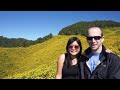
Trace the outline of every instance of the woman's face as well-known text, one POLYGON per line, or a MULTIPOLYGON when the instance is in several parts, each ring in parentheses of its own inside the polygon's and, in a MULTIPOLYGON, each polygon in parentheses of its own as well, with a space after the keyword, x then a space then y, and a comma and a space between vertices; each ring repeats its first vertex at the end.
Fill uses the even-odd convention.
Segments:
POLYGON ((79 44, 75 41, 69 45, 68 48, 70 54, 72 55, 76 55, 80 52, 80 48, 79 44))

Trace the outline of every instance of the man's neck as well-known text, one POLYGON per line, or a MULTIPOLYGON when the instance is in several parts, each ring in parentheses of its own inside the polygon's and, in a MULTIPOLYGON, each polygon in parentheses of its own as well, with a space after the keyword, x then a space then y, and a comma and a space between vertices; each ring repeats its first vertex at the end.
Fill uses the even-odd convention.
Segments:
POLYGON ((93 55, 94 54, 101 53, 102 51, 102 45, 96 50, 92 50, 93 55))

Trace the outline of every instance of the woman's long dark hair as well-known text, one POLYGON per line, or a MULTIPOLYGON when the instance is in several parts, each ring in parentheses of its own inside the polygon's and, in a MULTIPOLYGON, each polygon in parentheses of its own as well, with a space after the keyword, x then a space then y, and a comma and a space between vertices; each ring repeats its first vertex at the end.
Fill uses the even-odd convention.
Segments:
POLYGON ((70 55, 69 48, 68 48, 70 44, 72 44, 75 40, 77 42, 80 47, 80 51, 79 52, 76 56, 77 56, 77 59, 78 61, 81 56, 82 51, 82 47, 80 39, 79 39, 76 37, 72 37, 68 40, 66 48, 65 60, 66 58, 65 62, 67 65, 68 68, 71 64, 71 59, 70 55))

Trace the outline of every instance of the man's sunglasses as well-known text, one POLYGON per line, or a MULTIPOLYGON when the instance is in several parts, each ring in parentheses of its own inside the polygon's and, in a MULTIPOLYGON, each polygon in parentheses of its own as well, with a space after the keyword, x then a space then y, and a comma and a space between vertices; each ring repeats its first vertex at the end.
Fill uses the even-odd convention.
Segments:
POLYGON ((99 40, 103 37, 101 36, 95 36, 93 37, 87 37, 87 40, 93 40, 94 37, 95 40, 99 40))

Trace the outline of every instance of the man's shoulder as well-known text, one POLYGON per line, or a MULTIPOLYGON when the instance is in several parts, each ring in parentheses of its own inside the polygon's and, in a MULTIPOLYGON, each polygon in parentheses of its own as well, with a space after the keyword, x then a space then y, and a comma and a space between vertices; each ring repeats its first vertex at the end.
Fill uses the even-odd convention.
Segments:
POLYGON ((113 53, 107 53, 107 58, 109 59, 116 60, 120 60, 120 58, 117 54, 113 53))
POLYGON ((84 62, 84 61, 88 60, 88 57, 86 55, 82 54, 80 58, 80 61, 84 62))

